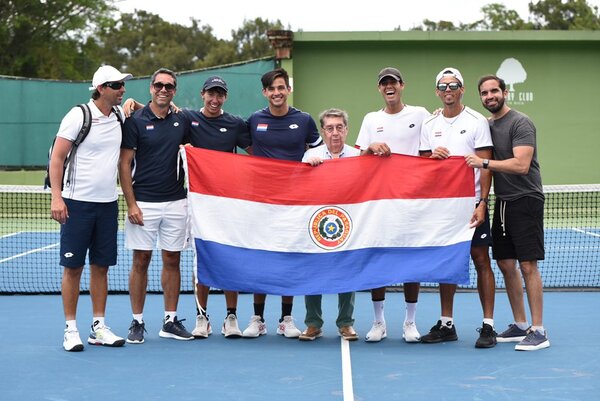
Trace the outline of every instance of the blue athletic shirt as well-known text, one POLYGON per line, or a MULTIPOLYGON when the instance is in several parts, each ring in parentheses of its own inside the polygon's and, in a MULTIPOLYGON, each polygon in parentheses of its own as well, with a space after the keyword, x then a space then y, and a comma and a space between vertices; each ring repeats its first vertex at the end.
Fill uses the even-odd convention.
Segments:
POLYGON ((277 159, 297 161, 301 161, 305 151, 307 143, 311 148, 320 145, 322 141, 316 123, 309 114, 289 106, 289 112, 284 116, 273 116, 267 108, 257 111, 250 116, 248 120, 248 126, 251 134, 253 155, 277 159))
POLYGON ((137 201, 154 202, 165 202, 178 200, 186 198, 186 191, 184 187, 184 172, 182 162, 178 161, 179 155, 179 145, 189 143, 189 120, 184 113, 170 113, 163 119, 157 117, 148 105, 133 114, 124 124, 123 137, 121 148, 135 149, 134 165, 132 169, 134 193, 137 201))
POLYGON ((182 111, 188 116, 190 127, 190 142, 193 146, 213 150, 229 152, 233 152, 237 146, 244 149, 251 145, 251 140, 249 131, 245 121, 241 118, 226 112, 217 117, 207 117, 200 111, 186 109, 182 111))

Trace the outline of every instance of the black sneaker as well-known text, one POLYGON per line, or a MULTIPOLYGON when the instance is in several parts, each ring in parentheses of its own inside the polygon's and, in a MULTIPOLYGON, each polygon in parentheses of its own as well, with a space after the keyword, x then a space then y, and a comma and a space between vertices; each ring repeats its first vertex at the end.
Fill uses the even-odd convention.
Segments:
POLYGON ((136 320, 134 318, 129 329, 129 333, 127 339, 126 338, 127 343, 134 344, 139 344, 144 343, 144 332, 146 332, 145 323, 140 323, 136 320))
POLYGON ((506 330, 501 333, 497 335, 497 342, 519 342, 523 340, 527 335, 529 330, 523 330, 518 327, 517 324, 510 324, 506 330))
POLYGON ((165 338, 171 338, 179 340, 193 340, 194 336, 189 332, 185 328, 182 323, 186 319, 179 320, 175 317, 174 321, 164 323, 162 328, 159 333, 159 336, 165 338))
POLYGON ((421 343, 438 343, 448 341, 454 341, 458 340, 455 327, 453 324, 452 327, 443 326, 441 320, 438 320, 437 324, 431 328, 429 333, 421 337, 421 343))
POLYGON ((497 334, 491 325, 483 323, 482 327, 476 329, 480 334, 475 344, 475 348, 490 348, 494 347, 497 343, 496 338, 497 334))

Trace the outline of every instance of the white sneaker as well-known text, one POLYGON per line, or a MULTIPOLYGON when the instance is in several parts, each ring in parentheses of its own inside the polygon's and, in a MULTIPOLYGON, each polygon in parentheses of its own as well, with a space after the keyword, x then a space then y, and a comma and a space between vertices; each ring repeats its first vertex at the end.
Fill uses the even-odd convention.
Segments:
POLYGON ((261 335, 267 335, 267 330, 265 322, 261 321, 261 317, 257 315, 253 315, 250 320, 248 327, 244 331, 242 336, 246 338, 255 338, 261 335))
POLYGON ((212 335, 212 330, 210 322, 208 317, 200 314, 196 318, 196 325, 193 331, 192 330, 192 335, 196 338, 207 338, 211 333, 212 335))
POLYGON ((229 314, 225 319, 222 328, 221 333, 227 338, 238 338, 242 336, 242 333, 239 328, 237 318, 235 314, 229 314))
POLYGON ((295 326, 293 316, 284 316, 283 320, 278 325, 277 334, 283 335, 287 338, 297 338, 301 335, 301 331, 295 326))
POLYGON ((76 329, 69 330, 65 329, 64 336, 63 346, 65 351, 74 352, 83 351, 84 347, 79 334, 78 330, 76 329))
POLYGON ((365 340, 368 342, 378 342, 387 337, 386 327, 385 323, 375 321, 372 326, 370 330, 367 334, 365 340))
POLYGON ((405 321, 403 325, 403 336, 402 336, 407 343, 413 343, 420 342, 420 333, 419 333, 415 322, 409 321, 405 321))
POLYGON ((99 345, 115 347, 119 347, 125 344, 125 339, 118 336, 113 333, 108 326, 103 326, 101 327, 96 327, 94 330, 93 327, 88 338, 88 343, 94 345, 99 345))

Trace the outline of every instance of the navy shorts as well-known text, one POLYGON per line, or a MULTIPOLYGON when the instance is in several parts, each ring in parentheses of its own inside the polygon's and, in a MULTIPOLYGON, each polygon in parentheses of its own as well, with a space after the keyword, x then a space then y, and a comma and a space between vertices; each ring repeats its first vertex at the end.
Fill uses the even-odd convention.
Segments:
POLYGON ((544 201, 530 196, 511 201, 504 201, 497 199, 495 204, 492 231, 493 244, 492 248, 493 258, 497 260, 514 259, 521 261, 544 260, 544 232, 543 225, 544 201))
MULTIPOLYGON (((487 246, 489 247, 492 243, 492 237, 490 227, 490 222, 488 209, 486 203, 485 220, 481 225, 477 227, 475 231, 472 239, 471 246, 487 246)), ((478 203, 476 207, 480 204, 478 203)))
POLYGON ((100 266, 116 266, 117 258, 118 205, 117 201, 106 203, 89 202, 64 199, 66 205, 68 209, 69 217, 65 224, 61 225, 60 250, 60 265, 69 268, 78 268, 84 265, 87 252, 89 248, 89 263, 100 266))

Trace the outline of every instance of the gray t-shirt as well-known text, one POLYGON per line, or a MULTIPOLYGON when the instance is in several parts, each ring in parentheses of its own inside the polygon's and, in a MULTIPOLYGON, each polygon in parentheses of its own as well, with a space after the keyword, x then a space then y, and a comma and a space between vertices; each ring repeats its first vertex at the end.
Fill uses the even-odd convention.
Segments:
POLYGON ((519 146, 534 146, 534 151, 532 161, 527 175, 510 174, 494 172, 494 191, 499 200, 512 201, 527 196, 535 197, 543 201, 544 197, 539 163, 537 159, 536 134, 536 129, 532 121, 524 114, 512 109, 499 120, 490 120, 490 129, 494 148, 493 152, 495 160, 502 160, 514 158, 513 148, 519 146))

